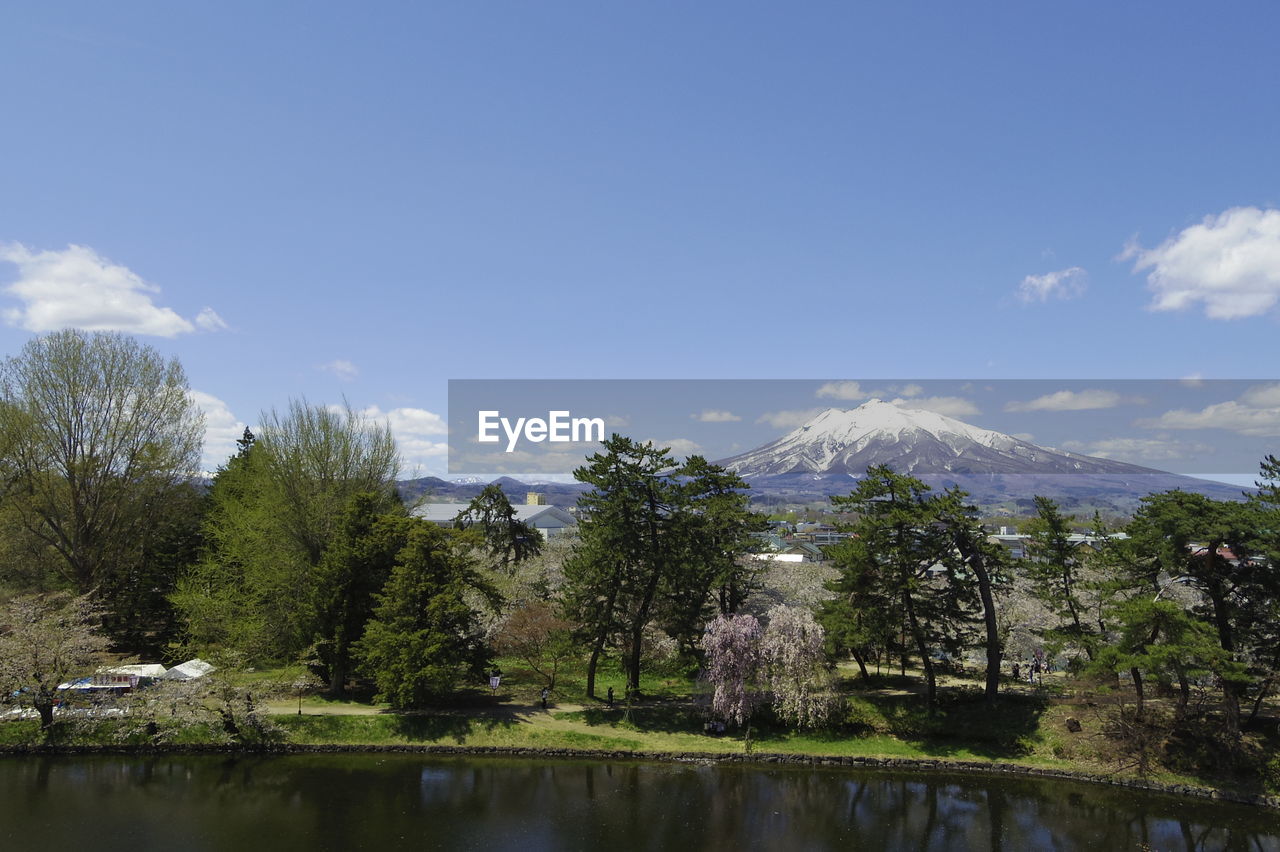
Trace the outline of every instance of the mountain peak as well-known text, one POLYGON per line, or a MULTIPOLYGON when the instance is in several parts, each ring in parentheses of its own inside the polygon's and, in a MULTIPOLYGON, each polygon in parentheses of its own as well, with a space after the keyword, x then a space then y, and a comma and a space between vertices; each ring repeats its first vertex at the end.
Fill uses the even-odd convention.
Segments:
POLYGON ((910 408, 910 399, 898 403, 873 398, 852 409, 829 408, 819 413, 798 428, 771 443, 718 463, 744 476, 796 473, 864 473, 870 466, 885 464, 900 472, 914 474, 1007 473, 1150 473, 1148 469, 1128 464, 1058 452, 991 430, 984 429, 927 409, 910 408))

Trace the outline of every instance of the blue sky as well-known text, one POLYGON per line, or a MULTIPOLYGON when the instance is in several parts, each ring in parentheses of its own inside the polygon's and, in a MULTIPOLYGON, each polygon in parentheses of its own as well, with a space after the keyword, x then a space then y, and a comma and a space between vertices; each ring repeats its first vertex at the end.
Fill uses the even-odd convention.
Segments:
MULTIPOLYGON (((0 11, 5 117, 0 150, 0 352, 15 353, 30 336, 52 327, 120 328, 181 359, 210 419, 209 461, 215 465, 241 427, 297 395, 390 415, 411 470, 440 473, 449 378, 1171 378, 1276 379, 1280 282, 1280 54, 1274 49, 1280 9, 1275 3, 846 4, 680 3, 53 3, 16 2, 0 11)), ((1250 427, 1271 416, 1280 437, 1280 409, 1260 408, 1250 427)), ((1232 420, 1202 424, 1230 435, 1232 420)))

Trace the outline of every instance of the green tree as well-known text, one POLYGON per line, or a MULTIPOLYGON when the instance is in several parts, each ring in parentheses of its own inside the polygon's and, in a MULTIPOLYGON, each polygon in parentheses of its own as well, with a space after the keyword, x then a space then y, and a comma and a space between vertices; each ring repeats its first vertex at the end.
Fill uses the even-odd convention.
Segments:
POLYGON ((937 702, 935 653, 958 653, 968 636, 976 607, 975 586, 960 564, 952 534, 941 513, 947 504, 931 494, 928 486, 916 479, 898 474, 885 466, 873 466, 849 496, 831 498, 838 510, 856 513, 859 517, 852 527, 857 543, 837 551, 837 566, 851 585, 872 583, 880 596, 895 602, 903 615, 905 633, 909 636, 924 670, 927 704, 932 708, 937 702))
POLYGON ((628 692, 639 690, 643 631, 656 618, 659 595, 675 549, 674 514, 679 501, 679 486, 667 472, 675 467, 668 451, 615 434, 603 443, 604 451, 588 457, 586 465, 574 471, 575 478, 593 488, 578 501, 584 516, 579 527, 581 545, 565 566, 568 605, 572 618, 589 632, 591 647, 587 676, 587 695, 594 697, 595 677, 599 659, 610 637, 620 633, 624 645, 628 692))
POLYGON ((1114 640, 1097 655, 1091 670, 1115 674, 1127 671, 1132 675, 1136 698, 1136 712, 1140 718, 1145 710, 1144 676, 1178 682, 1177 716, 1181 718, 1186 715, 1190 698, 1192 680, 1207 675, 1236 680, 1242 676, 1238 666, 1220 646, 1211 627, 1174 602, 1144 595, 1120 602, 1112 608, 1112 615, 1119 629, 1114 640))
POLYGON ((987 663, 984 695, 988 702, 994 702, 998 695, 1003 647, 995 598, 995 590, 1006 582, 1004 548, 989 542, 979 520, 978 508, 966 502, 969 494, 953 486, 942 495, 937 504, 939 520, 959 558, 959 565, 947 575, 954 584, 959 579, 961 584, 966 584, 971 575, 981 606, 985 631, 984 645, 987 663))
POLYGON ((390 576, 397 556, 405 546, 412 523, 403 512, 389 513, 384 510, 384 498, 374 493, 359 493, 352 497, 315 572, 316 615, 314 637, 321 673, 328 682, 331 695, 342 695, 353 666, 353 648, 373 614, 376 594, 382 589, 390 576))
POLYGON ((200 558, 178 581, 171 599, 181 618, 187 642, 198 650, 220 646, 236 650, 255 663, 282 662, 293 658, 311 643, 314 617, 313 569, 281 528, 273 480, 260 447, 247 430, 237 452, 217 473, 206 499, 206 510, 202 527, 203 547, 200 558))
POLYGON ((759 563, 748 558, 761 544, 754 534, 767 529, 767 519, 751 511, 748 486, 737 474, 692 455, 673 475, 677 486, 673 510, 667 570, 660 591, 663 629, 680 643, 686 653, 699 648, 706 624, 714 610, 724 615, 737 612, 751 593, 758 588, 759 563))
POLYGON ((0 367, 0 432, 5 478, 4 508, 14 527, 52 558, 45 560, 79 593, 97 592, 107 582, 123 588, 138 582, 127 573, 147 570, 150 554, 145 553, 149 533, 168 523, 174 511, 186 511, 182 491, 197 469, 204 419, 191 397, 184 372, 176 359, 165 360, 157 351, 121 334, 67 330, 33 339, 0 367))
POLYGON ((309 404, 304 400, 291 400, 284 414, 273 410, 264 414, 258 445, 273 486, 273 499, 281 530, 312 566, 317 565, 353 495, 368 492, 379 496, 385 509, 399 503, 394 484, 399 467, 398 451, 388 424, 373 422, 349 406, 340 408, 309 404))
POLYGON ((418 708, 453 690, 467 677, 479 677, 490 659, 478 621, 478 613, 467 603, 470 592, 478 591, 492 599, 495 595, 449 535, 426 522, 413 522, 405 545, 398 554, 390 578, 377 598, 376 612, 356 646, 356 654, 378 685, 379 697, 398 709, 418 708))
POLYGON ((516 517, 517 513, 499 484, 491 483, 484 488, 455 519, 455 526, 459 529, 475 528, 482 534, 489 556, 504 570, 509 570, 514 564, 536 556, 541 552, 542 536, 540 532, 516 517))
POLYGON ((1056 640, 1065 642, 1091 659, 1094 655, 1095 635, 1086 618, 1088 605, 1083 596, 1086 581, 1083 575, 1084 563, 1079 543, 1072 540, 1071 519, 1061 513, 1056 501, 1037 495, 1034 499, 1037 513, 1025 527, 1030 536, 1024 568, 1026 576, 1031 580, 1033 593, 1060 622, 1047 631, 1047 635, 1056 640))
MULTIPOLYGON (((1260 609, 1273 602, 1277 593, 1275 573, 1256 556, 1260 518, 1254 506, 1243 502, 1221 502, 1201 495, 1174 490, 1146 496, 1128 529, 1137 557, 1134 564, 1138 573, 1158 590, 1162 582, 1179 581, 1201 592, 1204 602, 1195 611, 1213 627, 1221 648, 1236 662, 1243 662, 1260 637, 1251 628, 1260 622, 1260 609)), ((1222 677, 1223 701, 1227 735, 1234 739, 1240 733, 1240 703, 1249 686, 1246 677, 1222 677)))
POLYGON ((215 477, 203 532, 206 547, 202 557, 172 598, 184 614, 190 638, 198 645, 218 644, 236 648, 256 662, 277 662, 292 659, 319 640, 327 678, 345 678, 347 646, 357 638, 350 629, 367 617, 367 590, 360 565, 351 565, 352 551, 364 546, 352 543, 346 514, 358 496, 365 516, 402 512, 394 487, 397 448, 386 424, 372 423, 351 408, 335 409, 293 401, 285 414, 265 413, 260 436, 245 435, 238 453, 215 477), (325 562, 326 552, 335 545, 341 550, 325 562))

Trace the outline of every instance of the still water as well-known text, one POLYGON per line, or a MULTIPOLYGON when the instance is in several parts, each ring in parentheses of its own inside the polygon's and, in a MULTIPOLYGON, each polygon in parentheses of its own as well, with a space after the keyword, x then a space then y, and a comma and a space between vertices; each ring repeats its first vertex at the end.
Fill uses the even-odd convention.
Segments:
POLYGON ((1272 811, 1069 782, 827 768, 718 766, 432 757, 404 753, 276 756, 42 757, 0 759, 0 849, 187 850, 396 850, 400 849, 551 850, 927 849, 950 850, 1138 850, 1207 849, 1280 850, 1280 816, 1272 811))

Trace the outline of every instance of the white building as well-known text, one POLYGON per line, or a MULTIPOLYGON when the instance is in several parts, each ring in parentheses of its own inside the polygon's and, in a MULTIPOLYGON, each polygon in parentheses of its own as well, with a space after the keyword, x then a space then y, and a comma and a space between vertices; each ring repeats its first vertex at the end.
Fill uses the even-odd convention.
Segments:
MULTIPOLYGON (((544 538, 552 538, 565 532, 576 524, 576 520, 566 510, 550 505, 513 505, 516 519, 539 531, 544 538)), ((411 513, 416 517, 444 526, 451 526, 458 515, 469 507, 469 503, 425 503, 415 508, 411 513)))

